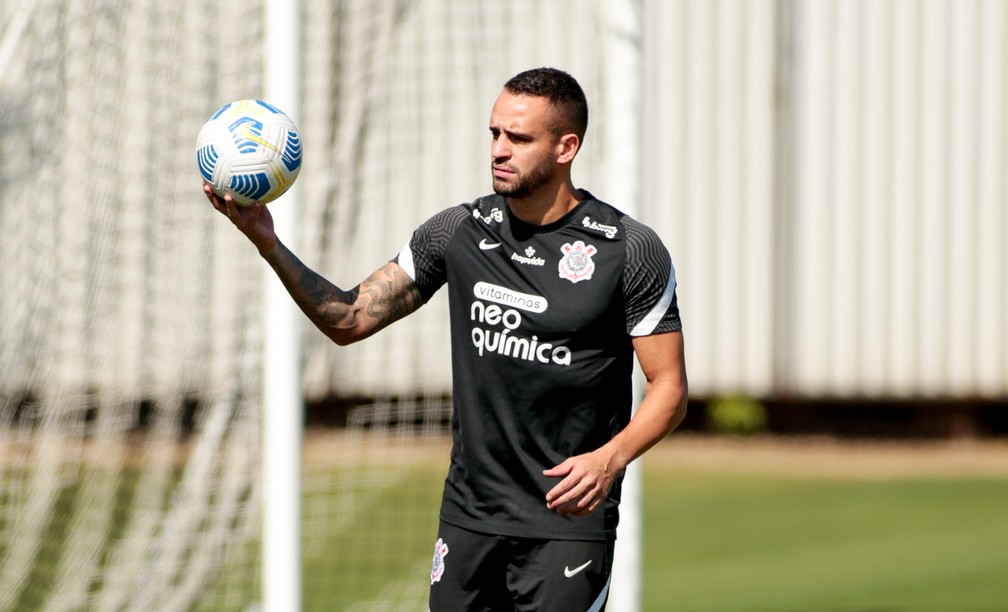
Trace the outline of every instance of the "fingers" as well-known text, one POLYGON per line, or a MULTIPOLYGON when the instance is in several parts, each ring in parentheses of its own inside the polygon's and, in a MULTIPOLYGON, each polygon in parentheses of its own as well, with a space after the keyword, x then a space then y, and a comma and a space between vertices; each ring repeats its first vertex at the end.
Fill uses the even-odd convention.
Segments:
POLYGON ((599 506, 606 496, 606 491, 593 485, 581 484, 552 502, 547 502, 547 507, 560 515, 584 516, 591 513, 599 506))
POLYGON ((566 477, 548 492, 546 497, 547 507, 561 515, 570 515, 581 516, 593 512, 601 503, 607 495, 609 487, 606 478, 593 473, 589 470, 580 469, 565 462, 555 467, 544 471, 544 475, 554 477, 566 477))
MULTIPOLYGON (((227 205, 224 198, 222 198, 215 193, 210 185, 204 180, 203 183, 203 190, 205 195, 215 209, 221 213, 230 216, 228 213, 227 205)), ((229 198, 229 195, 224 197, 229 198)))
POLYGON ((223 198, 225 205, 226 215, 234 220, 239 218, 239 212, 237 207, 232 196, 226 193, 223 198))
POLYGON ((234 218, 238 211, 237 206, 234 202, 233 198, 229 193, 221 196, 214 192, 211 186, 204 179, 203 184, 203 189, 204 193, 213 206, 220 212, 234 218))
POLYGON ((543 471, 544 476, 552 478, 564 477, 571 472, 570 458, 562 463, 549 469, 543 471))
POLYGON ((570 458, 560 464, 549 469, 543 471, 544 476, 551 478, 561 478, 563 479, 546 494, 547 508, 554 509, 562 503, 559 501, 563 496, 567 495, 578 481, 578 478, 569 477, 573 468, 570 458))
POLYGON ((206 196, 211 202, 215 204, 218 197, 213 190, 209 183, 204 180, 202 184, 203 191, 206 196))
POLYGON ((605 496, 579 500, 578 502, 569 504, 556 509, 557 514, 563 516, 587 516, 596 510, 601 504, 605 496))
POLYGON ((205 194, 215 210, 229 218, 230 222, 256 246, 261 256, 268 257, 274 254, 279 243, 275 233, 272 216, 263 203, 257 201, 247 206, 239 206, 233 197, 228 194, 220 196, 204 181, 203 188, 205 194))
MULTIPOLYGON (((230 194, 225 194, 223 197, 214 192, 211 186, 204 179, 203 184, 203 190, 206 196, 216 210, 231 219, 234 224, 238 225, 244 221, 246 216, 242 214, 238 206, 230 194)), ((252 210, 250 217, 253 222, 258 221, 259 204, 248 207, 244 207, 252 210)))

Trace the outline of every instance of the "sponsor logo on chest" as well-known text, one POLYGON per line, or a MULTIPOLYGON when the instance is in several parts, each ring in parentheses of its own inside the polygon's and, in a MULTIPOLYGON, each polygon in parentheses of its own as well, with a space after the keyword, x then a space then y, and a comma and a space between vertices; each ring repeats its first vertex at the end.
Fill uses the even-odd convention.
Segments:
POLYGON ((542 296, 524 293, 502 286, 480 281, 473 286, 473 300, 469 308, 469 317, 472 325, 470 336, 479 358, 492 354, 533 363, 570 366, 572 357, 571 350, 566 346, 543 341, 535 334, 523 333, 524 313, 545 313, 549 306, 547 299, 542 296))
POLYGON ((536 256, 536 251, 531 245, 524 250, 524 255, 520 255, 516 252, 512 253, 511 260, 521 264, 541 267, 545 265, 545 259, 536 256))

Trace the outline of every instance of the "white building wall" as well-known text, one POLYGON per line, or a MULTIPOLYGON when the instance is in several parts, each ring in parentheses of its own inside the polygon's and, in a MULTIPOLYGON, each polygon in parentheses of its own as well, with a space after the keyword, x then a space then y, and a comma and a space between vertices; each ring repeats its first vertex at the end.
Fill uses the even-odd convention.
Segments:
POLYGON ((644 213, 667 238, 680 271, 680 302, 685 315, 691 390, 698 395, 733 393, 854 397, 993 397, 1008 394, 1008 141, 1006 100, 1008 7, 1001 1, 872 2, 865 0, 754 2, 648 2, 645 61, 649 68, 646 124, 654 127, 646 152, 645 202, 657 208, 644 213))
POLYGON ((774 221, 774 9, 775 1, 699 1, 647 2, 644 30, 645 86, 644 203, 640 218, 655 227, 667 243, 678 271, 680 309, 683 315, 691 393, 702 395, 737 393, 769 394, 773 387, 774 221))
POLYGON ((1008 168, 1005 125, 1006 7, 1003 2, 835 2, 805 2, 797 5, 798 73, 795 94, 801 109, 797 121, 795 227, 795 325, 793 371, 789 386, 798 393, 837 395, 989 396, 1008 392, 1008 330, 1006 326, 1008 274, 1005 172, 1008 168))

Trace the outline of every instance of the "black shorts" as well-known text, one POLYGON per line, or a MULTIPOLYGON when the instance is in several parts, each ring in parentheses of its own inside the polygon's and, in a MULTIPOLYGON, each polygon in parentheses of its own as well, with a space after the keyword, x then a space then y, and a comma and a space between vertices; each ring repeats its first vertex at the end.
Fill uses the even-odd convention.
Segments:
POLYGON ((441 521, 434 553, 429 604, 429 612, 518 612, 598 612, 604 609, 608 594, 615 541, 549 540, 498 536, 469 531, 441 521))

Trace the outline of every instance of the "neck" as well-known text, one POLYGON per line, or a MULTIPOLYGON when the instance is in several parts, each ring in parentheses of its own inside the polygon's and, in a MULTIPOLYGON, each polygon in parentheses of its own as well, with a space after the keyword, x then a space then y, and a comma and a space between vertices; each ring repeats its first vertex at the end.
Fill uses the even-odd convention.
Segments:
POLYGON ((575 188, 571 182, 567 181, 553 189, 544 188, 523 198, 506 197, 509 210, 520 220, 532 225, 546 225, 559 219, 575 207, 585 196, 575 188))

